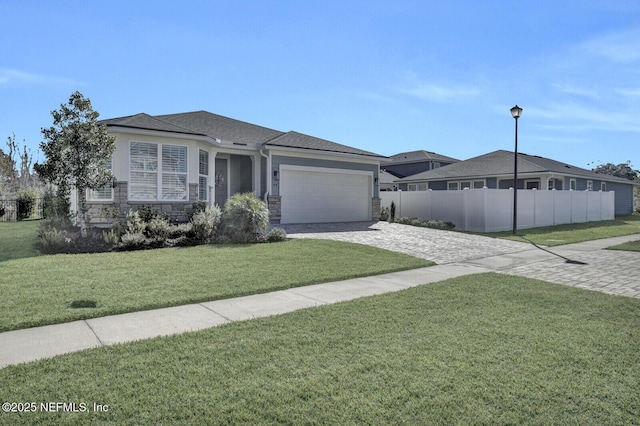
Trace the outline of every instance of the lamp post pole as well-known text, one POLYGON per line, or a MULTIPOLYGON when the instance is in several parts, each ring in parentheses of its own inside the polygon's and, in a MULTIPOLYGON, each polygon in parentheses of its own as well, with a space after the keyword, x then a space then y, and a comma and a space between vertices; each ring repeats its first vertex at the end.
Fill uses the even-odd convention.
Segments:
POLYGON ((515 235, 517 231, 517 186, 518 176, 517 172, 518 152, 518 119, 522 112, 522 108, 518 107, 516 104, 511 110, 511 114, 515 120, 515 140, 514 163, 514 171, 513 188, 514 192, 513 197, 513 225, 512 234, 515 235))

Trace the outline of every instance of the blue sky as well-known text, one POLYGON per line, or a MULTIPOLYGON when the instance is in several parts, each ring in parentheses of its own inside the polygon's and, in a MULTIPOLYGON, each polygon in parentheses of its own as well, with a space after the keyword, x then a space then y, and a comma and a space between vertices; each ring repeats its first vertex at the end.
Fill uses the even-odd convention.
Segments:
POLYGON ((51 113, 77 89, 89 98, 103 119, 145 112, 151 115, 204 110, 283 131, 293 130, 385 155, 423 149, 465 160, 498 149, 514 149, 514 121, 508 110, 516 103, 524 109, 519 124, 519 151, 549 157, 588 169, 599 162, 630 162, 640 170, 640 4, 637 0, 497 1, 377 1, 322 0, 242 1, 59 1, 1 0, 0 8, 3 24, 0 46, 0 147, 12 133, 35 151, 41 139, 40 128, 52 125, 51 113))

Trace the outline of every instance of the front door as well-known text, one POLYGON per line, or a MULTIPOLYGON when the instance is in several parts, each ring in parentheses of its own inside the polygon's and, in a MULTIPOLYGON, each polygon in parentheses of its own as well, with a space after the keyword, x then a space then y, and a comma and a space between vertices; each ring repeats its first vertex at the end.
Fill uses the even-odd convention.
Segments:
POLYGON ((223 208, 225 203, 229 196, 228 191, 228 159, 224 158, 215 158, 215 204, 223 208))

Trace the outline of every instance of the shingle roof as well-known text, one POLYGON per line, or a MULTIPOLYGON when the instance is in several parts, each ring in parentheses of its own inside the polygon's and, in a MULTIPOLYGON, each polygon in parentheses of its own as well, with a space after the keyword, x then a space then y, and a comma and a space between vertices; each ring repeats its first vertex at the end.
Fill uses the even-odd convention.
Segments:
POLYGON ((135 115, 117 118, 102 120, 99 122, 109 127, 114 126, 150 130, 163 131, 167 132, 187 134, 204 136, 205 134, 173 124, 163 121, 144 113, 140 113, 135 115))
POLYGON ((145 130, 153 130, 203 136, 243 145, 252 144, 264 144, 274 146, 340 153, 363 155, 386 158, 381 155, 296 132, 292 131, 286 133, 276 130, 229 118, 205 111, 197 111, 185 113, 152 116, 143 113, 131 116, 103 120, 99 122, 105 125, 140 129, 145 130))
POLYGON ((389 159, 382 164, 396 164, 411 163, 427 161, 437 161, 453 163, 455 162, 459 162, 460 160, 450 157, 445 156, 440 154, 428 151, 421 150, 399 153, 389 157, 389 159))
MULTIPOLYGON (((514 153, 503 149, 493 152, 439 168, 400 179, 405 182, 414 181, 426 181, 474 178, 482 178, 513 174, 514 153)), ((605 174, 601 174, 544 157, 518 153, 518 172, 522 174, 531 173, 552 173, 610 181, 616 181, 630 183, 628 180, 605 174)))
POLYGON ((307 135, 293 131, 290 131, 267 142, 266 145, 273 146, 307 149, 322 151, 344 153, 379 157, 384 158, 381 155, 344 145, 307 135))
POLYGON ((283 134, 283 132, 234 119, 204 111, 154 116, 159 119, 182 127, 191 129, 215 139, 219 139, 239 144, 262 143, 283 134))

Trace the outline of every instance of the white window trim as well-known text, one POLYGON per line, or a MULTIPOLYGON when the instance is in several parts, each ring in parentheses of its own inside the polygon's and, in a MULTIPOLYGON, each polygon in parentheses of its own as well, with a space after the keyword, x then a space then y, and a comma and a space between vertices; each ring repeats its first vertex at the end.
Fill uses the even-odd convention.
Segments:
POLYGON ((205 150, 199 149, 198 152, 198 200, 208 202, 210 198, 210 192, 208 186, 209 186, 210 162, 210 156, 209 152, 205 150), (200 174, 200 157, 201 153, 205 153, 207 157, 207 166, 206 175, 200 174), (203 177, 206 181, 205 190, 205 199, 200 199, 200 181, 203 177))
POLYGON ((606 182, 601 182, 601 189, 599 189, 603 192, 606 192, 606 182))
POLYGON ((577 188, 577 180, 573 178, 571 178, 570 181, 570 190, 576 190, 577 188))
POLYGON ((128 151, 129 183, 128 200, 138 202, 150 202, 155 201, 159 202, 180 203, 189 203, 189 147, 185 145, 135 140, 130 140, 128 151), (135 143, 153 144, 157 146, 157 170, 153 171, 140 171, 147 173, 156 173, 156 194, 155 198, 132 198, 130 189, 131 185, 131 175, 133 171, 131 169, 131 145, 135 143), (163 146, 186 148, 185 158, 186 166, 186 172, 166 172, 163 170, 162 157, 163 146), (180 175, 185 176, 186 184, 185 192, 186 194, 186 199, 181 199, 163 198, 163 174, 180 175))
POLYGON ((533 188, 530 189, 526 186, 530 183, 536 183, 538 186, 538 188, 536 189, 540 190, 541 184, 541 183, 540 179, 527 179, 525 180, 524 181, 524 188, 528 190, 532 190, 533 188))
POLYGON ((469 189, 481 189, 486 187, 486 179, 471 179, 473 180, 447 181, 447 190, 462 190, 468 187, 469 189), (448 184, 456 184, 456 189, 450 189, 448 184), (478 188, 476 187, 477 182, 482 185, 478 188), (468 184, 468 186, 464 186, 463 184, 468 184))
POLYGON ((587 189, 585 190, 590 191, 594 190, 593 189, 593 181, 591 180, 587 180, 587 189))

